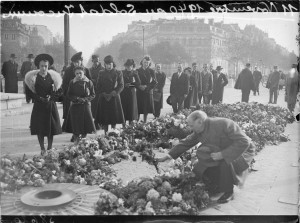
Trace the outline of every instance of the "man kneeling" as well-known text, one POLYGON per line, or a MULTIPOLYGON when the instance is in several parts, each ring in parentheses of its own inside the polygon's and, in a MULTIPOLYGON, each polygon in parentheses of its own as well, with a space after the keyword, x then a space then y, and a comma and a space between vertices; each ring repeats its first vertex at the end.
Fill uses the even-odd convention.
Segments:
POLYGON ((197 110, 191 113, 187 118, 187 122, 193 133, 179 142, 176 146, 172 148, 167 156, 157 159, 157 161, 162 162, 171 159, 177 159, 182 154, 200 142, 201 144, 197 151, 198 163, 195 164, 193 171, 196 175, 198 177, 202 179, 207 178, 213 183, 217 185, 219 192, 225 192, 218 200, 219 203, 225 203, 233 199, 233 185, 243 184, 244 176, 247 171, 255 153, 255 148, 250 139, 233 120, 222 118, 208 118, 205 112, 197 110))

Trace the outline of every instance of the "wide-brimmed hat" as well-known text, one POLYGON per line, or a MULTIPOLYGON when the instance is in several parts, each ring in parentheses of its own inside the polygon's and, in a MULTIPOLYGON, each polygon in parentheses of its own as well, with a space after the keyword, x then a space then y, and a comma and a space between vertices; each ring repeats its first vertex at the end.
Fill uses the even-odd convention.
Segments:
POLYGON ((127 59, 127 60, 124 64, 124 66, 131 66, 135 67, 135 63, 133 59, 127 59))
POLYGON ((82 53, 83 52, 79 52, 75 54, 71 57, 71 61, 74 62, 78 61, 79 60, 83 60, 82 53))
POLYGON ((112 56, 110 55, 109 55, 104 58, 104 62, 107 64, 114 63, 114 60, 112 56))
POLYGON ((217 66, 216 68, 217 72, 218 70, 222 70, 223 68, 221 66, 217 66))
POLYGON ((11 58, 17 58, 15 54, 11 54, 10 57, 11 58))
POLYGON ((53 57, 48 54, 40 54, 38 55, 37 55, 34 61, 35 66, 38 67, 39 67, 40 60, 41 61, 48 61, 49 63, 49 68, 54 62, 53 57))
POLYGON ((34 55, 32 54, 28 54, 27 58, 34 58, 34 55))

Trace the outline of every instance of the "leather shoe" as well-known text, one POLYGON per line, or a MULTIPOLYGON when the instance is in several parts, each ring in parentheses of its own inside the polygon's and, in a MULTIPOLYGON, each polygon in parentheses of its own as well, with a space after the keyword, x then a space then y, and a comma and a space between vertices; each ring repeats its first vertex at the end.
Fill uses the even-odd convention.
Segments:
POLYGON ((234 196, 234 195, 233 191, 229 192, 225 192, 218 200, 218 203, 226 203, 230 201, 231 200, 233 200, 234 196))

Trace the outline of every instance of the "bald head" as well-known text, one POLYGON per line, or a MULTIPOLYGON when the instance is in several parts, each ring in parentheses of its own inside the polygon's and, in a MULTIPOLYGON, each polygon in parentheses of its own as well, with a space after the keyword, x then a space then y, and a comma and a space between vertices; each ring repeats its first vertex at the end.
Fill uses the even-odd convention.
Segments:
POLYGON ((197 110, 193 112, 187 117, 187 122, 189 126, 191 129, 192 130, 197 133, 201 133, 204 129, 204 125, 205 121, 207 118, 207 114, 205 112, 198 110, 197 110))

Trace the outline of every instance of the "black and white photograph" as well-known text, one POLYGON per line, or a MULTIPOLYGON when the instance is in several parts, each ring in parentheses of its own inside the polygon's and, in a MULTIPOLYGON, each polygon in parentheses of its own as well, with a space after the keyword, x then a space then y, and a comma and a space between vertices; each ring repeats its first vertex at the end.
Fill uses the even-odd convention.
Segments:
POLYGON ((299 137, 300 133, 299 18, 299 3, 292 5, 281 1, 281 10, 275 9, 278 4, 273 4, 265 11, 259 9, 260 4, 243 6, 241 10, 233 10, 232 5, 205 3, 206 11, 201 13, 201 2, 166 3, 166 10, 155 8, 155 1, 140 2, 138 7, 132 2, 93 3, 59 2, 44 2, 43 9, 37 1, 27 4, 2 2, 1 23, 1 144, 1 168, 0 173, 1 217, 42 216, 115 216, 117 220, 109 222, 180 223, 202 222, 205 217, 229 216, 223 219, 228 222, 239 222, 230 216, 279 217, 265 222, 280 222, 281 217, 297 217, 299 213, 299 137), (189 10, 180 11, 183 6, 189 10))

